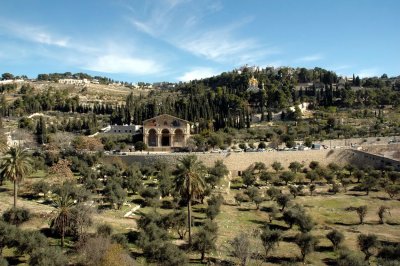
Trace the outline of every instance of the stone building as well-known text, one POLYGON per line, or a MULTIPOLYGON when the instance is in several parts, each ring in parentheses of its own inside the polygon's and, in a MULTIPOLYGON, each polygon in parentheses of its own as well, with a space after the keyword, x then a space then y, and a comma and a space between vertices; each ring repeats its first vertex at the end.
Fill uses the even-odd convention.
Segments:
POLYGON ((153 118, 143 121, 143 139, 144 143, 148 145, 149 150, 158 151, 168 151, 175 148, 183 148, 187 146, 186 144, 188 139, 190 136, 190 126, 189 121, 184 120, 167 114, 163 114, 153 118))

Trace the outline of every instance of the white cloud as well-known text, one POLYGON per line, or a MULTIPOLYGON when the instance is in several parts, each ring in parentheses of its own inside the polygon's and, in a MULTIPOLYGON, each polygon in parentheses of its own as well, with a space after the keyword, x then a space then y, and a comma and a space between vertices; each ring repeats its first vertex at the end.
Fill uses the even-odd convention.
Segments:
POLYGON ((357 73, 357 77, 358 76, 361 78, 370 77, 379 76, 379 69, 377 68, 366 68, 368 69, 363 69, 358 72, 360 73, 357 73))
POLYGON ((64 36, 59 36, 55 34, 51 33, 43 27, 39 26, 35 26, 1 20, 0 26, 0 30, 4 31, 6 34, 25 40, 37 43, 61 47, 67 47, 69 43, 69 38, 64 36))
POLYGON ((318 61, 324 58, 324 56, 320 54, 312 54, 314 55, 310 55, 298 58, 294 61, 298 62, 311 62, 318 61))
POLYGON ((162 67, 156 62, 150 59, 136 58, 122 55, 112 54, 101 56, 82 68, 94 71, 109 73, 117 73, 136 74, 145 75, 154 74, 158 72, 162 71, 162 67))
POLYGON ((211 68, 201 67, 199 67, 187 72, 186 72, 181 76, 177 78, 180 81, 189 81, 197 79, 201 79, 214 76, 217 75, 217 72, 211 68))
POLYGON ((164 41, 180 49, 188 52, 196 56, 220 63, 229 63, 234 65, 238 65, 246 63, 252 64, 260 61, 268 55, 279 53, 279 49, 260 44, 257 39, 253 38, 245 37, 239 35, 239 29, 248 24, 253 20, 251 17, 239 18, 235 21, 224 25, 216 25, 211 28, 205 28, 202 23, 204 18, 221 10, 222 6, 221 1, 204 1, 201 5, 196 2, 190 2, 190 6, 185 4, 190 1, 179 1, 163 2, 160 4, 148 6, 147 16, 141 17, 132 10, 132 15, 128 20, 137 30, 164 41))

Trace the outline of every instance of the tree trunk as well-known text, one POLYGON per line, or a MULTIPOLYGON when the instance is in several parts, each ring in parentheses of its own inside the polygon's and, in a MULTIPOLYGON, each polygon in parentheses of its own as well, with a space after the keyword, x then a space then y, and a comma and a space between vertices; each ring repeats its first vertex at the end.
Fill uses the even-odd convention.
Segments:
POLYGON ((205 257, 205 250, 202 250, 201 255, 201 262, 203 262, 205 257))
POLYGON ((16 208, 17 204, 17 198, 18 188, 18 184, 16 180, 14 182, 14 208, 16 208))
POLYGON ((63 249, 64 245, 65 230, 64 220, 62 223, 61 238, 61 246, 63 249))
POLYGON ((191 212, 191 179, 189 174, 188 179, 188 206, 187 204, 188 212, 188 228, 189 239, 188 241, 190 247, 192 243, 191 227, 192 225, 191 212))

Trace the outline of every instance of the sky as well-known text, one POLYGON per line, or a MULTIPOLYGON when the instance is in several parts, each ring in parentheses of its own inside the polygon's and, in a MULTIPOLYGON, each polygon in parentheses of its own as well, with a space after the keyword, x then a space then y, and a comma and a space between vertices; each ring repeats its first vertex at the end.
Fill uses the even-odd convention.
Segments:
POLYGON ((68 72, 83 72, 93 75, 106 76, 116 80, 132 82, 185 81, 212 76, 244 65, 305 67, 309 68, 320 67, 334 71, 340 75, 379 76, 385 73, 389 76, 400 76, 400 1, 396 0, 196 0, 8 0, 2 0, 0 10, 0 73, 8 72, 33 78, 41 73, 68 72))

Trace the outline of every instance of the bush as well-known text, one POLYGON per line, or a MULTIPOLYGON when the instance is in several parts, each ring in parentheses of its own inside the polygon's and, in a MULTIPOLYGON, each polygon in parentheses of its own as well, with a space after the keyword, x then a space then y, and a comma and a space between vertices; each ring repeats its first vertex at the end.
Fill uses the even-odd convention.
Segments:
POLYGON ((369 266, 369 263, 364 260, 358 253, 354 252, 351 251, 347 249, 344 249, 339 251, 339 257, 337 260, 337 265, 340 266, 369 266))
POLYGON ((337 250, 340 245, 343 241, 344 239, 344 235, 340 232, 338 230, 334 229, 335 230, 330 231, 326 236, 332 243, 334 250, 337 250))
POLYGON ((282 232, 279 230, 272 230, 268 228, 270 227, 267 227, 263 229, 261 234, 260 236, 262 243, 263 246, 265 250, 266 257, 268 257, 269 252, 273 250, 279 243, 282 237, 282 232))
POLYGON ((29 265, 36 266, 36 265, 45 266, 63 266, 68 264, 68 260, 62 252, 60 248, 56 247, 47 247, 45 248, 40 248, 33 250, 32 254, 30 256, 29 265))
POLYGON ((282 207, 281 210, 282 211, 283 211, 290 201, 290 200, 289 196, 284 194, 280 194, 276 199, 277 204, 282 207))
POLYGON ((367 261, 373 254, 373 249, 374 249, 378 248, 379 244, 378 239, 377 241, 377 236, 372 234, 364 235, 366 234, 360 234, 358 237, 358 244, 360 248, 360 249, 365 255, 365 260, 367 261))
POLYGON ((30 214, 29 210, 22 208, 10 208, 3 213, 3 218, 5 222, 18 226, 23 223, 27 221, 31 218, 31 214, 30 214))
POLYGON ((303 263, 304 262, 306 256, 314 251, 315 247, 318 243, 318 239, 317 239, 309 233, 302 233, 297 235, 296 236, 295 242, 299 247, 301 251, 302 259, 303 263))
POLYGON ((111 225, 107 224, 102 224, 97 227, 97 235, 103 237, 110 237, 112 235, 113 231, 113 229, 111 225))

